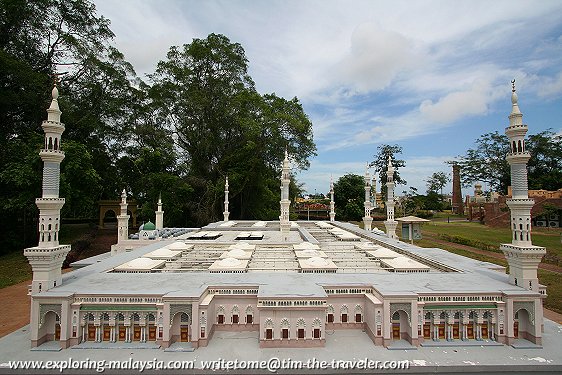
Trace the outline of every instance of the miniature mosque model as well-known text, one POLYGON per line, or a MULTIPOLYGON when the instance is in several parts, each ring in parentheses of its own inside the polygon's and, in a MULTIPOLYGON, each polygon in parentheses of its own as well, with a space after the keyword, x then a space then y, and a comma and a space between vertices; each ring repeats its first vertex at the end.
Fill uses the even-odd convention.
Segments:
POLYGON ((289 157, 286 150, 281 170, 280 221, 233 220, 229 215, 228 178, 225 185, 224 220, 199 228, 165 228, 161 198, 158 202, 155 224, 146 223, 137 235, 128 236, 127 192, 123 191, 118 226, 118 241, 108 253, 73 263, 74 271, 62 275, 60 268, 71 246, 59 244, 60 211, 65 199, 59 197, 59 166, 65 155, 60 147, 63 130, 55 85, 47 120, 43 122, 45 145, 40 154, 44 164, 42 197, 35 200, 39 210, 39 246, 23 250, 32 267, 30 336, 32 348, 54 340, 62 347, 98 348, 111 343, 119 343, 124 347, 168 348, 173 345, 192 349, 207 346, 216 331, 251 331, 257 339, 256 347, 323 347, 331 330, 361 329, 375 345, 389 347, 400 340, 410 346, 469 345, 512 345, 516 339, 525 339, 541 346, 543 322, 543 301, 547 289, 538 283, 537 267, 546 249, 532 245, 530 213, 533 202, 527 195, 526 164, 530 156, 524 147, 527 126, 523 124, 514 85, 512 92, 512 108, 506 133, 510 141, 511 151, 507 158, 511 168, 513 196, 507 203, 511 211, 512 242, 500 246, 509 264, 509 276, 501 266, 470 259, 435 248, 421 248, 398 240, 395 231, 393 166, 389 158, 386 233, 371 229, 371 188, 374 184, 365 173, 364 228, 335 220, 333 182, 330 183, 330 221, 289 221, 289 157))

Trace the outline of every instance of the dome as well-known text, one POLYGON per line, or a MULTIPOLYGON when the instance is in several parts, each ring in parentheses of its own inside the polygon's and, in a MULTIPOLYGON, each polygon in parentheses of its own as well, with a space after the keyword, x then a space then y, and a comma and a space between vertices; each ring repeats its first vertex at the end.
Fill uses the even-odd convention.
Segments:
POLYGON ((188 247, 185 243, 178 241, 175 242, 167 246, 168 249, 173 250, 187 250, 188 248, 188 247))
POLYGON ((236 248, 229 251, 228 250, 227 256, 230 258, 241 258, 246 256, 246 252, 243 250, 239 248, 236 248))
POLYGON ((241 263, 241 261, 235 258, 229 257, 218 261, 218 265, 221 267, 225 267, 226 268, 231 267, 235 267, 240 265, 241 263))
POLYGON ((310 266, 313 267, 324 267, 329 265, 328 259, 327 261, 326 259, 319 257, 311 257, 313 258, 309 258, 306 263, 310 266))
POLYGON ((318 251, 313 249, 305 249, 307 250, 303 250, 302 253, 308 256, 314 257, 318 257, 320 255, 318 251))
POLYGON ((155 230, 156 228, 155 224, 150 221, 149 221, 142 226, 142 230, 149 231, 155 230))

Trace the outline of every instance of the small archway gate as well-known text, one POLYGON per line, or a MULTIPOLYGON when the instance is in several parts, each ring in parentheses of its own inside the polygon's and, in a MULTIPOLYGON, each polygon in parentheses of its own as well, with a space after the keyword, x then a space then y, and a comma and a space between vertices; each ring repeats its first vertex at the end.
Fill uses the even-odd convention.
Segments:
MULTIPOLYGON (((98 200, 99 212, 99 227, 102 228, 104 227, 104 219, 106 215, 109 211, 113 211, 116 215, 116 216, 120 214, 120 200, 98 200)), ((127 210, 132 219, 132 227, 137 227, 137 204, 135 200, 131 200, 126 203, 128 203, 127 210)))

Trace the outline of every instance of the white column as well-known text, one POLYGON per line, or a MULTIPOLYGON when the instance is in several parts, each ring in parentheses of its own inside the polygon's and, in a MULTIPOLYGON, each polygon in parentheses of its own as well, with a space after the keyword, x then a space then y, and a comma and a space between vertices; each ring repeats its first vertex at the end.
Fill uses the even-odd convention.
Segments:
POLYGON ((290 206, 289 194, 290 174, 290 169, 288 155, 287 150, 285 150, 285 156, 282 167, 281 182, 281 198, 280 202, 281 214, 279 218, 280 220, 280 228, 281 232, 288 233, 291 227, 289 212, 290 206))
POLYGON ((364 184, 365 195, 364 206, 364 215, 363 219, 364 225, 364 229, 367 231, 371 231, 372 220, 371 213, 372 208, 371 207, 371 193, 370 178, 368 170, 368 164, 365 171, 364 184))
POLYGON ((229 187, 228 176, 226 177, 225 188, 224 208, 223 217, 224 215, 224 221, 228 221, 229 219, 229 187))
POLYGON ((159 195, 158 204, 158 209, 155 214, 155 224, 156 230, 160 230, 159 231, 163 229, 163 216, 164 212, 162 209, 162 205, 161 194, 159 195))
POLYGON ((333 180, 331 175, 330 184, 330 212, 329 214, 330 218, 330 222, 334 222, 336 213, 335 212, 334 192, 333 180))
POLYGON ((394 168, 391 162, 391 158, 390 155, 388 159, 387 180, 387 203, 386 201, 387 209, 387 219, 384 223, 387 231, 387 236, 394 239, 398 237, 395 235, 396 228, 398 223, 394 219, 394 209, 395 205, 394 198, 394 189, 395 185, 393 181, 394 172, 394 168))
POLYGON ((534 205, 534 200, 528 197, 527 163, 531 156, 526 149, 525 138, 528 128, 522 121, 523 116, 518 106, 518 98, 515 87, 515 80, 512 80, 512 110, 509 116, 509 126, 504 130, 509 140, 510 151, 506 158, 510 166, 511 174, 512 198, 505 201, 511 212, 510 224, 512 235, 511 244, 502 244, 500 248, 508 261, 510 274, 509 279, 510 283, 535 292, 539 291, 537 272, 538 265, 546 252, 544 247, 533 246, 531 236, 531 210, 534 205))

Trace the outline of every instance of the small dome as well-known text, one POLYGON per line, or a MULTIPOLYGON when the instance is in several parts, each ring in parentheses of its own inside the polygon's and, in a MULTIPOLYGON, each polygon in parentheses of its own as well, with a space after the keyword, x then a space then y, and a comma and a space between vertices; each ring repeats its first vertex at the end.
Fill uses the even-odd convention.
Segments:
POLYGON ((328 260, 325 259, 320 257, 312 257, 307 260, 307 264, 312 267, 324 267, 328 265, 329 264, 328 260))
POLYGON ((241 263, 241 261, 235 258, 229 257, 218 261, 218 265, 221 267, 235 267, 240 265, 241 263))
POLYGON ((246 256, 246 252, 243 250, 239 248, 238 248, 228 251, 227 256, 230 258, 239 258, 244 257, 246 256))
POLYGON ((167 246, 168 249, 173 250, 187 250, 188 248, 188 246, 183 242, 177 241, 167 246))
POLYGON ((303 254, 313 257, 318 257, 320 255, 318 251, 313 249, 307 249, 302 251, 303 254))
POLYGON ((142 230, 149 231, 155 230, 156 229, 155 224, 150 221, 149 221, 142 226, 142 230))

